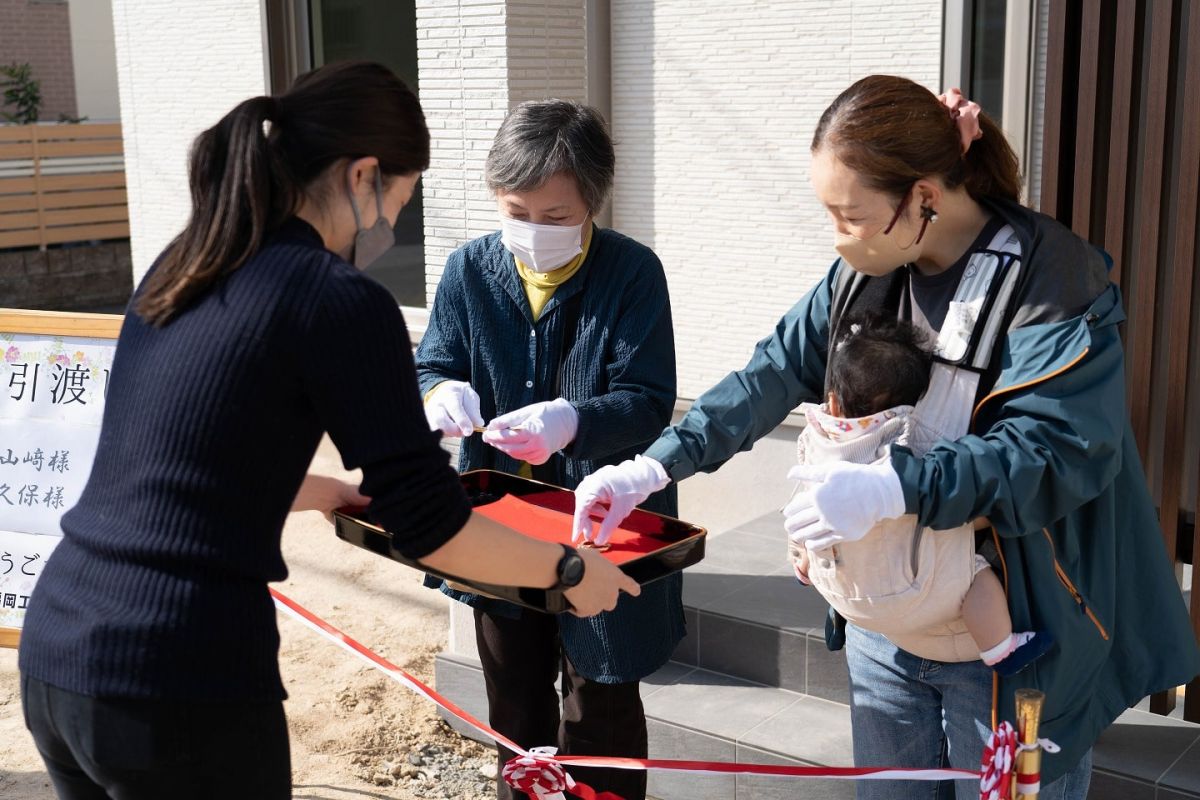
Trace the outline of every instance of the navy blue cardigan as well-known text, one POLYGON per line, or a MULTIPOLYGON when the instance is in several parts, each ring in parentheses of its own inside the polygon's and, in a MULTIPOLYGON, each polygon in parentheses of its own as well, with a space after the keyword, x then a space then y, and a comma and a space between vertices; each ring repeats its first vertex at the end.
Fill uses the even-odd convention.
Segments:
MULTIPOLYGON (((536 323, 512 257, 496 233, 471 241, 449 257, 416 358, 422 394, 446 379, 469 381, 480 396, 481 413, 485 421, 535 402, 565 397, 579 413, 576 439, 533 475, 569 489, 603 465, 618 463, 644 451, 670 421, 676 394, 675 354, 667 284, 661 263, 649 248, 612 230, 595 229, 587 258, 577 273, 555 291, 536 323)), ((614 611, 586 620, 560 615, 563 644, 579 673, 592 680, 611 683, 638 680, 666 662, 684 633, 680 575, 646 585, 640 598, 623 597, 614 611)), ((463 470, 487 468, 516 474, 520 463, 473 436, 462 440, 459 468, 463 470)), ((516 614, 515 606, 442 588, 453 597, 496 613, 516 614)), ((648 509, 675 516, 678 510, 674 484, 646 501, 648 509)))
POLYGON ((458 478, 425 421, 415 379, 410 340, 397 305, 385 288, 324 248, 315 229, 292 219, 263 249, 163 328, 153 328, 132 312, 126 316, 117 345, 96 458, 82 498, 61 520, 64 537, 43 570, 30 602, 19 654, 21 672, 63 689, 88 696, 207 701, 275 701, 285 696, 277 664, 279 640, 267 583, 287 577, 279 540, 285 519, 323 432, 328 431, 348 468, 361 467, 373 517, 394 533, 397 548, 414 559, 431 553, 463 527, 471 510, 458 478))

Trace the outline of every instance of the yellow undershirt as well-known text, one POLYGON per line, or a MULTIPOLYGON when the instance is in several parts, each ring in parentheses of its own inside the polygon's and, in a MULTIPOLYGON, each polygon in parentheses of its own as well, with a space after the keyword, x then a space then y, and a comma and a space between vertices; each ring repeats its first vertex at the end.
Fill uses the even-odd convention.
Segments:
MULTIPOLYGON (((529 303, 533 318, 536 322, 557 288, 576 274, 586 259, 592 238, 593 227, 588 225, 583 236, 580 254, 561 267, 545 273, 540 273, 530 268, 514 256, 514 261, 529 303)), ((532 469, 529 463, 521 462, 518 472, 519 477, 532 478, 532 469)))
POLYGON ((563 284, 576 274, 586 259, 591 242, 593 227, 589 225, 583 235, 580 254, 564 265, 554 270, 544 273, 536 272, 514 256, 517 272, 522 281, 534 321, 538 320, 545 306, 553 295, 557 287, 563 284))
MULTIPOLYGON (((546 273, 539 273, 531 269, 514 256, 514 261, 526 293, 534 321, 539 319, 542 311, 558 286, 564 283, 576 274, 585 260, 589 250, 593 229, 590 224, 584 233, 580 254, 561 267, 546 273)), ((424 394, 423 399, 426 403, 442 382, 433 386, 424 394)))

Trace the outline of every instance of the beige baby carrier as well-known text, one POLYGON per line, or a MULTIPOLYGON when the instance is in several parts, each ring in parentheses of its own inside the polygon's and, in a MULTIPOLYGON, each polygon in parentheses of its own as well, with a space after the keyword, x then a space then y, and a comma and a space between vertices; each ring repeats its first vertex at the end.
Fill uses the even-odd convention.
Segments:
MULTIPOLYGON (((988 563, 976 554, 974 528, 970 523, 947 532, 920 527, 913 514, 880 523, 859 541, 845 542, 810 554, 808 577, 832 606, 848 620, 864 628, 882 633, 899 647, 920 657, 951 663, 979 659, 979 650, 961 618, 961 602, 977 571, 988 563)), ((981 374, 989 365, 1020 270, 1020 246, 1012 228, 1006 225, 993 238, 988 248, 972 253, 938 336, 929 387, 914 409, 883 424, 857 452, 855 459, 864 464, 888 459, 892 443, 906 445, 920 456, 939 439, 954 441, 968 434, 981 374)), ((806 428, 799 439, 804 461, 847 460, 837 444, 806 428)), ((835 282, 835 318, 853 293, 852 283, 862 278, 844 266, 835 282)))
MULTIPOLYGON (((881 521, 861 540, 840 543, 809 554, 808 576, 813 585, 842 616, 859 626, 892 638, 921 637, 926 631, 943 630, 959 620, 963 599, 977 571, 988 568, 987 561, 975 553, 974 528, 970 524, 948 531, 935 531, 920 525, 915 515, 881 521)), ((798 457, 801 464, 876 463, 888 460, 892 443, 906 445, 918 456, 926 451, 939 436, 923 424, 911 407, 899 407, 888 412, 895 415, 875 430, 845 442, 829 437, 816 421, 810 421, 798 439, 798 457)), ((970 637, 945 636, 944 641, 956 649, 952 652, 938 652, 942 661, 976 660, 980 654, 970 637)), ((789 548, 795 560, 799 546, 789 541, 789 548)), ((802 407, 809 415, 813 409, 802 407)))

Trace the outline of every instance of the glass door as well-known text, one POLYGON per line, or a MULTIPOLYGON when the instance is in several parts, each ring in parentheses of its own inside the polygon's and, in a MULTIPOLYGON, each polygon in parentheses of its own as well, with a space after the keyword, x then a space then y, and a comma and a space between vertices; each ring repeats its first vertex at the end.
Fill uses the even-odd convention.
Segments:
MULTIPOLYGON (((343 60, 372 60, 388 66, 416 93, 418 86, 416 16, 414 0, 307 0, 312 67, 343 60)), ((401 213, 395 228, 396 245, 367 269, 367 273, 388 287, 400 305, 422 308, 426 306, 423 234, 422 186, 418 183, 412 199, 401 213)))

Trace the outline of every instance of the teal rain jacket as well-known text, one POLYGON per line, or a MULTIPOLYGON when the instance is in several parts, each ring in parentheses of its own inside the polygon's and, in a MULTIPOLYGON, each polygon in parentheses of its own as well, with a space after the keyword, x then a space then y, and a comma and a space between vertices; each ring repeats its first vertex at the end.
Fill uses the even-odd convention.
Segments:
MULTIPOLYGON (((1045 784, 1067 772, 1118 715, 1150 693, 1183 684, 1200 673, 1200 655, 1161 534, 1127 416, 1122 351, 1118 327, 1124 319, 1118 288, 1107 281, 1108 258, 1050 218, 1009 202, 986 203, 1013 226, 1022 244, 1022 270, 1006 335, 997 346, 990 387, 975 409, 971 433, 955 442, 943 441, 920 459, 898 447, 891 458, 905 492, 906 510, 934 529, 950 529, 982 516, 991 521, 1001 550, 1014 629, 1052 631, 1058 645, 1015 678, 1001 682, 999 718, 1012 718, 1014 690, 1029 686, 1046 692, 1041 734, 1062 746, 1062 753, 1042 759, 1045 784)), ((824 279, 781 319, 772 334, 758 344, 750 362, 702 395, 679 424, 666 430, 647 452, 678 481, 700 471, 710 472, 775 428, 800 402, 819 402, 823 391, 833 285, 839 269, 848 269, 839 259, 824 279)))

